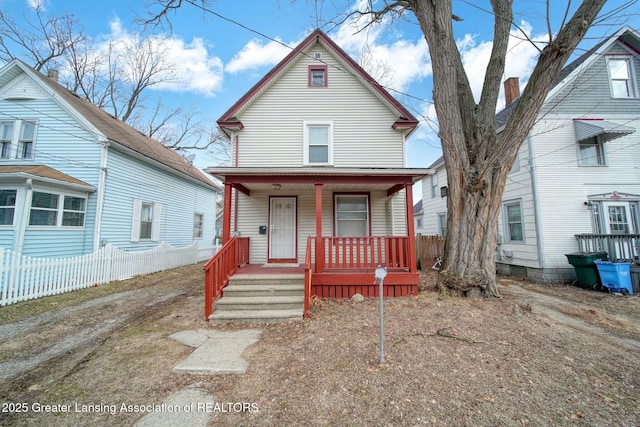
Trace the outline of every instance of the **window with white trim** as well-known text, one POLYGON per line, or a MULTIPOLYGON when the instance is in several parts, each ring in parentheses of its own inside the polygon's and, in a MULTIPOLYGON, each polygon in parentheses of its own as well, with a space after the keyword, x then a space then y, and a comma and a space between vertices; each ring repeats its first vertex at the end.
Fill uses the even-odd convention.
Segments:
POLYGON ((77 196, 54 193, 34 191, 32 194, 31 206, 29 216, 29 226, 60 227, 83 227, 85 218, 86 208, 86 198, 77 196))
POLYGON ((160 204, 135 199, 133 205, 133 212, 131 232, 131 241, 134 242, 151 240, 152 241, 158 241, 160 236, 160 226, 161 208, 160 204))
POLYGON ((343 194, 334 196, 335 222, 335 236, 369 236, 369 200, 368 195, 354 194, 343 194))
POLYGON ((304 155, 303 164, 308 165, 328 165, 333 164, 333 121, 304 121, 304 155))
POLYGON ((0 121, 0 159, 33 159, 36 130, 36 122, 31 120, 16 120, 12 121, 0 121))
POLYGON ((437 174, 433 174, 430 178, 431 182, 431 198, 433 198, 437 197, 438 193, 438 181, 437 174))
POLYGON ((506 242, 524 242, 524 232, 523 215, 522 204, 520 200, 516 200, 503 203, 503 221, 505 230, 506 242))
POLYGON ((203 237, 203 230, 204 218, 203 214, 195 213, 194 216, 194 231, 193 235, 194 239, 201 238, 203 237))
POLYGON ((633 98, 637 97, 633 77, 631 57, 607 57, 607 63, 610 80, 611 92, 613 98, 633 98))
POLYGON ((578 145, 579 156, 578 161, 579 166, 606 166, 605 149, 604 143, 600 137, 593 137, 579 142, 578 145))
POLYGON ((9 226, 14 224, 15 209, 16 201, 17 189, 2 189, 0 192, 0 225, 9 226))

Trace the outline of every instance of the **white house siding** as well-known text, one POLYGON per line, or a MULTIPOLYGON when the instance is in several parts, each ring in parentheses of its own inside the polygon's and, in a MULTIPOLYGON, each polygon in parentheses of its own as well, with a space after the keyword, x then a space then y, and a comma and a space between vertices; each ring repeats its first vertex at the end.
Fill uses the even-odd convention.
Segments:
POLYGON ((424 235, 441 235, 438 220, 438 215, 447 211, 447 201, 446 197, 441 197, 440 188, 447 186, 447 179, 446 170, 443 164, 433 173, 437 180, 438 189, 434 197, 432 197, 432 180, 430 176, 422 179, 423 222, 424 235))
POLYGON ((503 219, 504 215, 502 207, 499 218, 497 260, 504 264, 532 267, 539 267, 535 218, 535 208, 531 181, 529 152, 526 140, 519 150, 517 158, 511 173, 508 175, 503 196, 503 204, 517 201, 521 203, 524 234, 524 242, 508 242, 508 230, 503 219))
POLYGON ((545 268, 571 268, 564 254, 578 250, 575 234, 592 232, 590 212, 583 206, 589 195, 615 192, 640 194, 640 170, 637 163, 640 158, 640 120, 630 115, 603 116, 597 115, 605 120, 626 125, 637 129, 635 133, 604 143, 608 166, 578 166, 578 153, 571 116, 555 117, 539 122, 537 129, 556 129, 553 133, 539 131, 535 138, 536 170, 539 189, 543 236, 545 244, 544 257, 545 268))
MULTIPOLYGON (((35 165, 44 164, 92 185, 97 188, 99 176, 99 163, 101 147, 96 136, 85 130, 76 120, 49 98, 41 98, 45 95, 31 83, 18 77, 20 88, 39 99, 0 100, 0 119, 37 120, 33 159, 0 159, 0 165, 35 165)), ((91 252, 93 244, 93 232, 95 221, 96 192, 88 194, 86 213, 84 227, 75 229, 46 229, 27 226, 22 253, 29 256, 39 257, 56 255, 56 257, 73 256, 91 252)), ((8 229, 0 230, 0 241, 3 247, 14 250, 14 240, 15 226, 8 229)), ((49 186, 45 187, 34 184, 34 191, 51 191, 69 194, 70 190, 49 186)), ((24 192, 21 190, 17 206, 24 200, 24 192)), ((75 191, 76 195, 86 196, 87 194, 75 191)))
MULTIPOLYGON (((266 225, 268 229, 269 201, 269 196, 286 197, 296 197, 297 201, 298 253, 298 262, 304 262, 307 238, 316 235, 315 210, 315 191, 289 192, 283 191, 280 195, 266 192, 252 191, 250 197, 242 193, 239 194, 238 202, 241 207, 238 213, 238 224, 237 229, 242 237, 249 237, 251 242, 250 263, 265 263, 268 255, 268 234, 263 235, 259 234, 259 227, 266 225)), ((390 214, 386 192, 370 192, 371 214, 371 228, 373 236, 382 236, 394 234, 389 219, 390 214)), ((333 235, 333 191, 323 191, 322 198, 323 207, 322 232, 324 236, 333 235)), ((396 219, 396 226, 395 235, 406 235, 406 217, 396 219)), ((396 208, 395 214, 406 216, 404 209, 396 208)), ((393 203, 400 201, 405 202, 403 196, 393 203)))
POLYGON ((289 70, 238 116, 245 128, 239 132, 238 167, 278 166, 291 167, 303 166, 303 121, 308 120, 332 120, 334 133, 334 167, 404 167, 404 142, 400 132, 391 128, 397 117, 340 64, 328 52, 317 47, 310 52, 323 52, 323 61, 327 63, 328 88, 308 88, 308 65, 318 65, 317 61, 305 56, 293 64, 289 70))
POLYGON ((143 240, 138 242, 131 242, 131 233, 134 199, 161 205, 161 215, 159 241, 166 241, 176 247, 187 246, 193 242, 194 213, 204 214, 202 244, 208 247, 212 246, 215 232, 216 197, 214 191, 194 182, 171 175, 165 171, 132 158, 110 147, 107 164, 106 194, 104 202, 103 221, 101 233, 101 239, 125 250, 143 250, 158 246, 158 241, 143 240))

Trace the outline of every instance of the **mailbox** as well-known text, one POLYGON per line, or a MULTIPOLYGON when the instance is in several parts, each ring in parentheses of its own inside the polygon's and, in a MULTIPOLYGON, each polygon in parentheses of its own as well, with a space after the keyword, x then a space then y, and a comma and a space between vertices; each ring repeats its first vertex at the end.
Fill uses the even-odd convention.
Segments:
POLYGON ((259 234, 264 235, 267 233, 267 226, 262 225, 264 226, 259 226, 259 234))

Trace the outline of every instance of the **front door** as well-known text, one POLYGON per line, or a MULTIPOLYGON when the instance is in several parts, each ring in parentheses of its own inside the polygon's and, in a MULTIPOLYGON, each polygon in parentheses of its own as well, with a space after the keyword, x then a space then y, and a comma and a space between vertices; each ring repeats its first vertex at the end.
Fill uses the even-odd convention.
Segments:
POLYGON ((296 205, 297 199, 294 197, 270 197, 269 227, 269 261, 282 262, 286 261, 293 262, 297 261, 297 248, 296 205))

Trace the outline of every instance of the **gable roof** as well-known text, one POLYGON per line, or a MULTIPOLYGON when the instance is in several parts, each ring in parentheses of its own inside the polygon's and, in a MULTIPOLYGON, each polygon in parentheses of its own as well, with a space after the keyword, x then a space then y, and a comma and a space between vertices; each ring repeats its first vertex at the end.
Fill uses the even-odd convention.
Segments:
MULTIPOLYGON (((37 71, 20 60, 16 59, 0 70, 0 76, 15 74, 17 68, 29 76, 67 110, 78 117, 84 119, 84 123, 104 139, 123 148, 128 152, 145 161, 155 163, 165 169, 169 169, 172 173, 183 176, 215 189, 220 189, 206 175, 173 150, 164 146, 159 142, 147 136, 67 89, 52 79, 37 71)), ((6 83, 8 79, 2 79, 0 85, 6 83)))
MULTIPOLYGON (((640 34, 627 25, 619 30, 613 35, 597 44, 573 61, 563 67, 547 96, 547 100, 550 98, 578 75, 583 70, 595 61, 600 58, 602 54, 608 50, 611 45, 617 41, 621 42, 636 52, 640 52, 640 34)), ((516 99, 495 115, 496 127, 499 129, 507 123, 517 104, 518 98, 516 99)))
MULTIPOLYGON (((384 88, 379 84, 332 40, 320 29, 316 29, 308 36, 281 61, 273 68, 216 121, 225 134, 227 129, 242 129, 242 123, 236 116, 249 105, 265 90, 269 87, 294 63, 302 56, 307 56, 306 52, 317 43, 333 54, 342 65, 349 68, 352 74, 367 88, 392 110, 398 117, 393 128, 408 129, 410 134, 417 128, 419 121, 384 88)), ((318 58, 319 63, 323 62, 318 58)))

